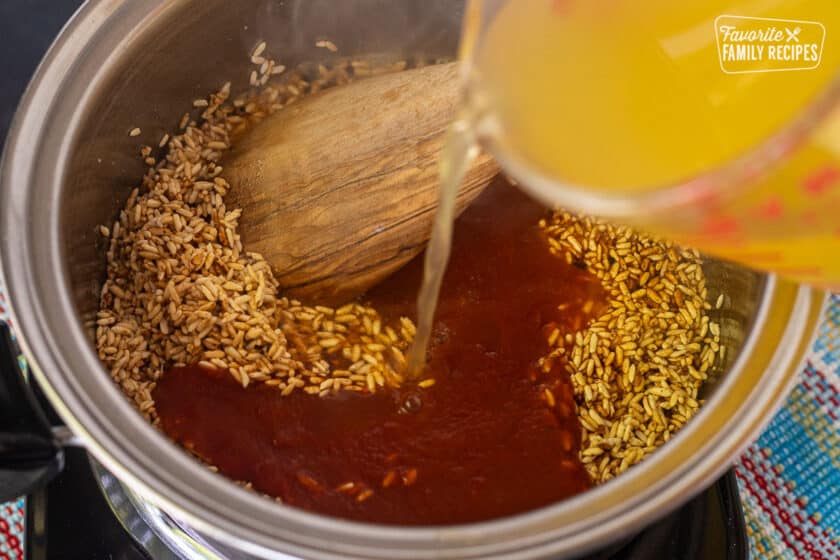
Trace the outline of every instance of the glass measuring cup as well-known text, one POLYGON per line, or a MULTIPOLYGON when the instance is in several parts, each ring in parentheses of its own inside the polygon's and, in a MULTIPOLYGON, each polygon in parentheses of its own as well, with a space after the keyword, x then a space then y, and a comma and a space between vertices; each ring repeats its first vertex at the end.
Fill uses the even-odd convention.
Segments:
POLYGON ((840 11, 828 0, 782 0, 771 2, 724 0, 696 3, 553 0, 471 0, 465 17, 461 56, 466 62, 466 103, 480 139, 523 188, 547 204, 627 222, 713 254, 820 286, 840 286, 840 259, 831 259, 832 252, 840 252, 840 220, 833 214, 840 205, 840 52, 834 40, 840 30, 840 11))

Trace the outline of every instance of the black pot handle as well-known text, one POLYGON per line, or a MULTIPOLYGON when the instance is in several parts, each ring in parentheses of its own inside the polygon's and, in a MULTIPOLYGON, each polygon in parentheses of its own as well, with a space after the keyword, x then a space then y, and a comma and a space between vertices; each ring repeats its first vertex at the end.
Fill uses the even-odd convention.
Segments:
POLYGON ((64 461, 63 449, 54 436, 52 428, 26 382, 19 366, 17 351, 8 326, 0 322, 0 502, 8 501, 25 494, 49 481, 62 469, 64 461))

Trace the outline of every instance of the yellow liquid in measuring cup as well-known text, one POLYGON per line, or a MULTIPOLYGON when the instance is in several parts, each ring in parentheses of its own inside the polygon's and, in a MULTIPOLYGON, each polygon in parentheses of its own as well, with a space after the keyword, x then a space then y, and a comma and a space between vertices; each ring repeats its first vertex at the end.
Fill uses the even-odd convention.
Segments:
MULTIPOLYGON (((488 140, 493 149, 530 170, 556 181, 595 191, 636 195, 676 185, 723 166, 759 146, 781 131, 826 90, 840 68, 840 10, 833 0, 704 1, 700 2, 647 1, 523 0, 508 1, 495 13, 486 13, 489 4, 478 0, 469 6, 486 27, 469 52, 472 64, 469 99, 488 108, 488 140), (716 17, 725 15, 803 20, 798 22, 729 18, 721 20, 737 30, 776 30, 782 35, 763 44, 762 52, 752 51, 716 34, 716 17), (821 44, 801 47, 802 60, 788 63, 770 60, 769 46, 775 46, 775 57, 782 57, 798 44, 809 45, 815 41, 821 44), (817 67, 811 69, 755 72, 796 65, 817 67), (729 43, 725 56, 746 58, 721 60, 720 43, 729 43)), ((840 111, 835 111, 816 131, 800 141, 789 154, 747 184, 691 207, 633 218, 634 223, 714 254, 805 281, 840 286, 840 111)), ((761 46, 761 40, 745 40, 739 44, 761 46)))
MULTIPOLYGON (((408 376, 421 376, 438 292, 449 253, 454 197, 478 135, 506 161, 557 182, 558 190, 565 183, 591 190, 634 195, 671 187, 721 167, 775 136, 826 90, 840 64, 840 45, 833 43, 833 32, 840 38, 840 11, 831 0, 775 0, 676 2, 669 0, 507 0, 495 14, 488 11, 499 0, 470 0, 464 25, 463 52, 471 64, 466 103, 451 131, 441 164, 441 203, 427 254, 423 283, 418 299, 418 331, 408 357, 408 376), (819 65, 804 71, 726 73, 724 69, 773 69, 774 61, 721 61, 715 21, 721 15, 815 21, 823 25, 759 20, 751 29, 771 27, 780 33, 782 46, 812 42, 819 27, 819 65)), ((840 220, 833 215, 840 207, 840 110, 766 174, 732 195, 704 199, 702 205, 639 216, 625 216, 638 225, 719 256, 815 283, 840 283, 840 220)), ((734 27, 748 25, 733 17, 734 27)))

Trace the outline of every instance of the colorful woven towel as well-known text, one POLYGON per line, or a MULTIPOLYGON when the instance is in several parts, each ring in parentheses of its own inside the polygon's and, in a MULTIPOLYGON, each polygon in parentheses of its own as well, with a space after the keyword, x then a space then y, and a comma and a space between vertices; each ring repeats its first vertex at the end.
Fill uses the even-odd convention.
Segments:
POLYGON ((25 512, 24 507, 24 501, 22 498, 14 502, 12 502, 0 505, 0 560, 17 560, 23 558, 24 535, 25 512))
MULTIPOLYGON (((782 409, 758 440, 737 462, 736 471, 749 534, 751 557, 755 559, 829 560, 840 559, 840 295, 834 295, 796 386, 782 409)), ((0 560, 15 560, 23 558, 24 507, 23 500, 7 504, 0 504, 0 560)), ((0 320, 7 320, 4 295, 0 286, 0 320)))
MULTIPOLYGON (((24 500, 21 498, 16 501, 0 505, 0 560, 18 560, 23 558, 25 517, 24 500)), ((5 303, 5 295, 0 285, 0 321, 6 321, 8 317, 5 303)))
POLYGON ((765 431, 735 465, 746 518, 752 558, 793 559, 840 559, 840 296, 834 294, 797 384, 785 404, 765 431))

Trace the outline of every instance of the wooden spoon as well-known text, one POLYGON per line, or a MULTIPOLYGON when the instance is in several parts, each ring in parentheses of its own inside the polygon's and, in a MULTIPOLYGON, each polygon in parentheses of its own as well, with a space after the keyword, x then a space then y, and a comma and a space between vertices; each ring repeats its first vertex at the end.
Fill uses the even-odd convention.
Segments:
MULTIPOLYGON (((429 237, 437 203, 438 185, 438 164, 447 127, 453 118, 459 96, 457 63, 450 63, 377 76, 314 94, 272 115, 240 139, 224 162, 225 175, 233 187, 229 195, 230 206, 243 208, 239 229, 245 250, 260 252, 274 269, 286 295, 332 301, 357 295, 400 267, 422 250, 429 237)), ((490 156, 480 155, 468 173, 459 191, 458 212, 463 210, 499 170, 490 156)))

